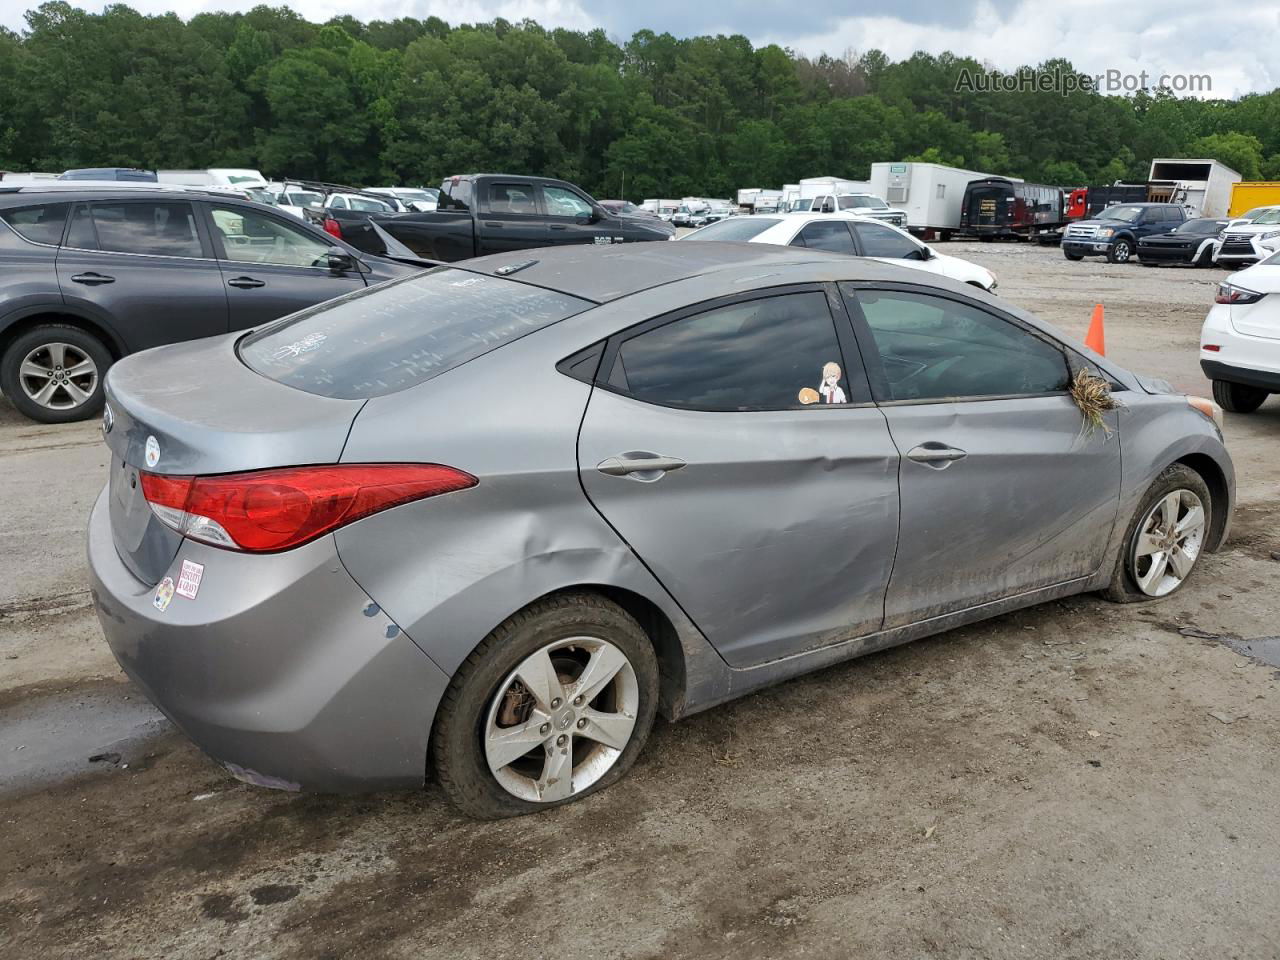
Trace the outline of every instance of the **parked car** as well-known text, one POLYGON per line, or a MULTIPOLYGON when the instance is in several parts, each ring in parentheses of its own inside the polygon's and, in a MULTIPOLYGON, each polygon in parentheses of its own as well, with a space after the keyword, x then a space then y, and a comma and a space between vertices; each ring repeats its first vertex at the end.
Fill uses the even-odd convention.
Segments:
POLYGON ((1276 206, 1255 213, 1252 219, 1245 223, 1234 222, 1223 232, 1221 244, 1214 259, 1219 265, 1238 266, 1263 260, 1280 250, 1280 206, 1276 206))
POLYGON ((259 170, 248 168, 209 168, 201 170, 159 170, 156 175, 158 182, 197 187, 266 187, 269 183, 259 170))
POLYGON ((362 254, 317 229, 260 204, 228 196, 147 185, 86 186, 0 188, 0 392, 27 417, 46 423, 74 421, 96 414, 102 407, 104 374, 122 356, 154 346, 256 326, 301 308, 418 270, 422 267, 362 254))
POLYGON ((174 723, 238 779, 279 789, 346 790, 422 785, 428 768, 458 807, 476 817, 506 817, 567 803, 619 780, 641 752, 657 712, 671 721, 800 673, 1039 602, 1097 589, 1122 602, 1174 595, 1227 534, 1235 479, 1210 400, 1188 398, 1098 356, 1025 312, 960 283, 887 263, 786 246, 694 243, 515 251, 424 272, 242 334, 181 344, 122 360, 108 375, 110 477, 88 520, 91 590, 108 644, 126 672, 174 723), (1124 403, 1090 431, 1066 387, 1080 370, 1105 378, 1124 403))
POLYGON ((978 265, 957 257, 941 254, 903 230, 873 219, 845 214, 808 214, 742 216, 706 226, 681 238, 681 242, 702 241, 766 243, 817 249, 854 256, 874 257, 936 274, 992 292, 996 289, 997 279, 993 273, 978 265))
POLYGON ((70 169, 61 174, 57 179, 64 181, 85 181, 108 182, 114 181, 127 182, 157 182, 157 172, 135 168, 108 167, 106 168, 88 168, 70 169))
POLYGON ((351 192, 347 193, 335 192, 325 196, 324 210, 349 210, 364 214, 373 213, 384 214, 400 212, 406 212, 408 208, 393 196, 377 197, 363 193, 351 192))
POLYGON ((831 213, 838 212, 877 219, 897 227, 904 227, 908 224, 906 212, 892 208, 881 198, 870 194, 853 194, 825 195, 813 199, 811 207, 803 208, 816 213, 831 213))
POLYGON ((708 205, 693 205, 683 202, 671 218, 671 224, 676 227, 699 227, 707 224, 707 217, 708 205))
POLYGON ((385 195, 395 198, 406 210, 416 212, 430 212, 436 210, 440 191, 436 188, 386 187, 370 187, 364 192, 372 194, 385 195))
POLYGON ((715 223, 725 219, 739 215, 737 208, 731 204, 724 202, 712 201, 702 215, 702 224, 708 224, 715 223))
POLYGON ((1213 265, 1216 250, 1220 243, 1220 235, 1230 221, 1220 218, 1196 218, 1184 222, 1168 233, 1153 234, 1140 238, 1137 245, 1137 257, 1143 265, 1152 267, 1162 264, 1188 264, 1199 267, 1209 267, 1213 265))
POLYGON ((329 209, 322 215, 310 211, 307 216, 322 220, 325 230, 362 250, 378 253, 385 249, 384 240, 369 226, 371 221, 419 257, 439 261, 452 262, 484 254, 566 244, 604 244, 668 239, 675 234, 669 225, 649 218, 616 216, 603 209, 599 204, 572 184, 559 180, 502 175, 479 174, 451 177, 442 184, 438 208, 432 213, 374 214, 364 211, 329 209))
POLYGON ((1227 410, 1238 413, 1253 413, 1271 394, 1280 393, 1280 253, 1275 253, 1265 260, 1240 271, 1219 286, 1215 300, 1203 324, 1200 339, 1200 364, 1205 376, 1212 381, 1214 399, 1227 410))
POLYGON ((1155 203, 1125 203, 1106 208, 1094 219, 1073 223, 1067 226, 1062 241, 1062 249, 1066 259, 1078 261, 1086 256, 1101 255, 1113 263, 1128 263, 1135 251, 1138 240, 1145 236, 1170 232, 1187 220, 1185 211, 1177 204, 1155 203))

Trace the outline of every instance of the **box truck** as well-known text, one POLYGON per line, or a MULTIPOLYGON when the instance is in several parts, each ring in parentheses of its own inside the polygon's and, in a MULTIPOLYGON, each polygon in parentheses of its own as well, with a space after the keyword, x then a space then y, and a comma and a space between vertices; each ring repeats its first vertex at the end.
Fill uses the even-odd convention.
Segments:
POLYGON ((1207 159, 1158 158, 1152 160, 1148 181, 1148 199, 1155 202, 1177 203, 1185 209, 1189 217, 1226 217, 1231 199, 1233 185, 1242 179, 1239 173, 1217 160, 1207 159))
MULTIPOLYGON (((960 227, 962 206, 965 190, 971 181, 988 179, 1000 175, 957 168, 942 164, 919 162, 880 162, 871 164, 870 192, 882 197, 892 206, 906 212, 908 230, 923 235, 936 235, 945 241, 960 227)), ((1003 177, 1014 184, 1022 182, 1020 178, 1003 177)))
POLYGON ((1280 205, 1280 181, 1243 181, 1233 184, 1227 216, 1234 218, 1239 217, 1250 210, 1261 206, 1280 205))

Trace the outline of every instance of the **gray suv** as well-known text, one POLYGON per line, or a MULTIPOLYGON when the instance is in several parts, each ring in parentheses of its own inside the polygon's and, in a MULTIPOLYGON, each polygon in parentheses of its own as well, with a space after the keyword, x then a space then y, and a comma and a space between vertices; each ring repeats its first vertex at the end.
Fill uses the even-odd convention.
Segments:
POLYGON ((265 206, 230 196, 124 185, 0 188, 0 391, 25 415, 40 422, 57 423, 88 418, 103 408, 103 378, 109 365, 124 355, 156 346, 255 326, 315 304, 422 268, 362 253, 313 226, 265 206))

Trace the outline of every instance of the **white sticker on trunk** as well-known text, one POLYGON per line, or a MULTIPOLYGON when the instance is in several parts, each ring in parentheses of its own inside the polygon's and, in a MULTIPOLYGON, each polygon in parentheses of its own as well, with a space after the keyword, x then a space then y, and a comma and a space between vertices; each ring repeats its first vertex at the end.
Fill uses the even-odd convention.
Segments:
POLYGON ((154 435, 149 435, 145 442, 145 450, 144 454, 146 466, 150 468, 156 466, 160 457, 160 449, 158 441, 154 435))
POLYGON ((195 599, 203 576, 204 565, 183 559, 179 580, 176 587, 176 593, 180 596, 190 599, 195 599))
POLYGON ((165 577, 157 586, 153 599, 153 605, 158 611, 163 612, 167 609, 173 597, 175 590, 175 586, 172 578, 165 577))

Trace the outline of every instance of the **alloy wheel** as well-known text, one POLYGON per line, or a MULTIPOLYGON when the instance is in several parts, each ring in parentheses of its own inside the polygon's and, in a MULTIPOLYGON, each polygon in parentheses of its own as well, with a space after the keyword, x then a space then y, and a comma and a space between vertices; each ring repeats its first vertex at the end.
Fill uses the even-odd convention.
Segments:
POLYGON ((1152 506, 1138 527, 1133 548, 1132 567, 1135 583, 1144 594, 1151 597, 1165 596, 1181 585, 1190 574, 1199 556, 1204 538, 1206 518, 1201 498, 1191 490, 1179 489, 1166 494, 1152 506))
POLYGON ((618 647, 600 638, 574 637, 549 643, 523 660, 498 687, 487 714, 483 734, 486 763, 494 777, 507 792, 526 801, 547 803, 567 798, 592 786, 616 763, 632 737, 639 706, 639 686, 633 665, 618 647))
POLYGON ((35 403, 48 409, 62 411, 74 409, 89 401, 97 389, 99 373, 96 362, 78 346, 63 342, 52 342, 39 345, 28 353, 19 366, 19 381, 26 396, 35 403))

